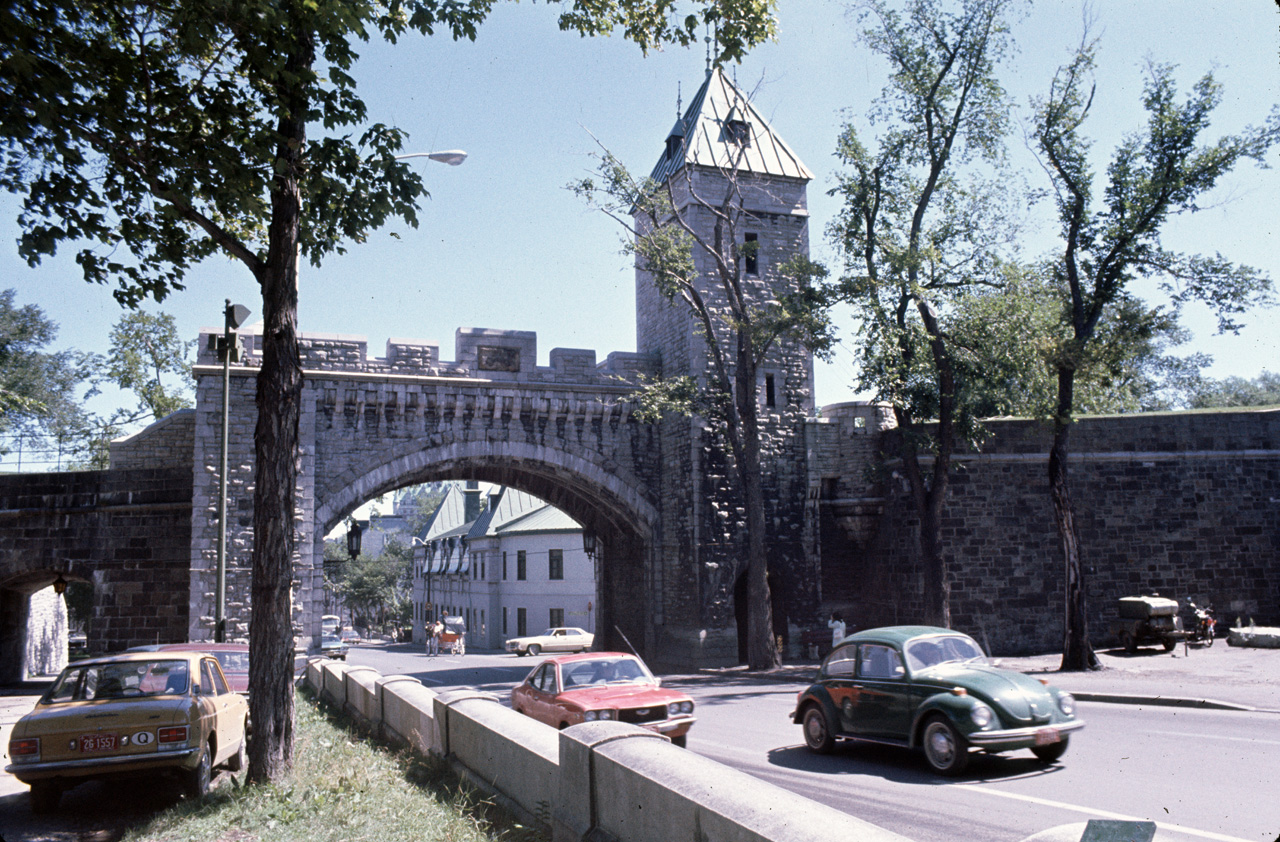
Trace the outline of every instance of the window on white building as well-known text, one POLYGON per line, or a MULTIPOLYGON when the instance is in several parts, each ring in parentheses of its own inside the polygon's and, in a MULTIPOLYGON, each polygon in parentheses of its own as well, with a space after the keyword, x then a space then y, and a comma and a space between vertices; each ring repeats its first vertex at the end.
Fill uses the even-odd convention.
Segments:
MULTIPOLYGON (((549 580, 564 580, 563 549, 549 549, 549 560, 548 575, 549 580)), ((558 625, 562 625, 562 623, 552 623, 553 626, 558 625)))
POLYGON ((553 608, 549 610, 549 627, 560 627, 564 626, 564 608, 553 608))
POLYGON ((525 550, 517 550, 517 580, 522 581, 527 580, 527 556, 525 550))

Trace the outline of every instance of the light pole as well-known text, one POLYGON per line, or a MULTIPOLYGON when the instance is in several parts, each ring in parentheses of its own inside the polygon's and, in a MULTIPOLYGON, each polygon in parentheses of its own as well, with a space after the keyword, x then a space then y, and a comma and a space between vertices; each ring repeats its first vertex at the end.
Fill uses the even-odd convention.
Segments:
POLYGON ((218 352, 223 364, 221 436, 220 450, 216 600, 214 637, 216 642, 226 642, 226 546, 227 530, 226 519, 227 509, 229 414, 229 368, 233 356, 238 360, 240 351, 238 337, 232 332, 248 318, 250 310, 242 305, 234 305, 227 298, 224 309, 224 333, 218 344, 218 352))

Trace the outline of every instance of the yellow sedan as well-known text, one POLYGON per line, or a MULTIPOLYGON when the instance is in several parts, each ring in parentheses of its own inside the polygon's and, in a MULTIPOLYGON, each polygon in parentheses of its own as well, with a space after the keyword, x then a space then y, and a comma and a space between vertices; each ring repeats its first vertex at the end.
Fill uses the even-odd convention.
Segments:
POLYGON ((135 652, 80 661, 68 666, 31 711, 19 720, 12 731, 8 752, 11 762, 5 770, 31 786, 32 812, 45 813, 55 811, 63 791, 88 780, 163 774, 177 777, 188 797, 200 799, 209 789, 213 769, 222 765, 235 772, 246 766, 248 702, 231 689, 215 657, 203 652, 135 652))

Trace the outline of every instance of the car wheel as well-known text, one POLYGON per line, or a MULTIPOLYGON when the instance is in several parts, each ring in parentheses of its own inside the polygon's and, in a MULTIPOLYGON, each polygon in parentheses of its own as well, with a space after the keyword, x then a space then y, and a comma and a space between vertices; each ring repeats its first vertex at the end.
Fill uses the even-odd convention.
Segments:
POLYGON ((1129 654, 1136 653, 1137 649, 1137 643, 1133 636, 1127 631, 1121 631, 1118 636, 1121 645, 1129 654))
POLYGON ((933 769, 943 775, 958 775, 967 767, 969 758, 968 747, 958 731, 946 718, 938 716, 929 720, 925 727, 923 743, 926 758, 933 769))
POLYGON ((684 748, 687 748, 687 735, 681 735, 676 737, 672 737, 670 742, 677 747, 684 748))
POLYGON ((248 724, 246 719, 240 744, 236 754, 227 762, 227 769, 233 772, 238 772, 244 770, 247 766, 247 758, 248 724))
POLYGON ((51 781, 36 781, 31 784, 30 792, 31 806, 32 812, 36 814, 46 814, 53 813, 57 808, 63 791, 59 785, 51 781))
POLYGON ((1172 651, 1176 647, 1177 641, 1174 637, 1169 637, 1162 640, 1164 651, 1168 652, 1172 651))
POLYGON ((537 644, 530 644, 527 650, 529 655, 537 657, 541 651, 541 647, 537 644))
POLYGON ((202 799, 208 792, 210 786, 212 774, 212 756, 209 745, 206 743, 202 749, 197 767, 185 773, 183 784, 183 790, 187 797, 196 800, 202 799))
POLYGON ((802 719, 802 727, 806 745, 812 750, 821 754, 830 753, 834 747, 835 740, 828 725, 826 717, 821 707, 817 705, 811 705, 805 712, 802 719))
POLYGON ((1034 747, 1031 749, 1034 755, 1040 760, 1046 763, 1051 763, 1061 758, 1067 750, 1069 743, 1069 738, 1063 737, 1060 742, 1048 745, 1034 747))

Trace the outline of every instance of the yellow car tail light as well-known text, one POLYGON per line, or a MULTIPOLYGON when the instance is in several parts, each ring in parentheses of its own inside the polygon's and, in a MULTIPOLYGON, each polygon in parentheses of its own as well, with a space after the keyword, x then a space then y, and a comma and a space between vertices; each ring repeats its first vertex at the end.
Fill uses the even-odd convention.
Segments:
POLYGON ((38 758, 40 754, 40 742, 39 738, 23 738, 9 741, 9 756, 16 761, 23 759, 38 758))
POLYGON ((160 744, 185 743, 188 739, 188 726, 184 725, 182 726, 176 726, 160 728, 157 733, 157 739, 160 744))

